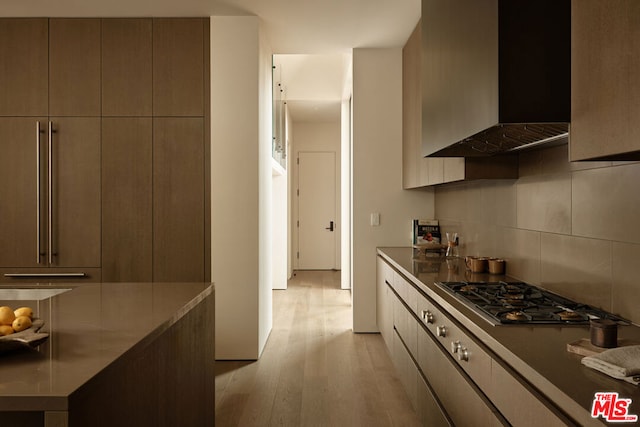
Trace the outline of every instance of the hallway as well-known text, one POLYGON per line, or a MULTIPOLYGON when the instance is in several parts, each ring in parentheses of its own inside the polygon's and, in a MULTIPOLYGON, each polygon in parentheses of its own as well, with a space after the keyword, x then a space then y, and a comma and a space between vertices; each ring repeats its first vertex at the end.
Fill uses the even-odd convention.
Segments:
POLYGON ((350 292, 340 289, 340 271, 298 271, 285 290, 274 291, 274 325, 262 357, 258 362, 216 361, 216 426, 418 426, 419 422, 399 381, 380 334, 352 334, 350 292))

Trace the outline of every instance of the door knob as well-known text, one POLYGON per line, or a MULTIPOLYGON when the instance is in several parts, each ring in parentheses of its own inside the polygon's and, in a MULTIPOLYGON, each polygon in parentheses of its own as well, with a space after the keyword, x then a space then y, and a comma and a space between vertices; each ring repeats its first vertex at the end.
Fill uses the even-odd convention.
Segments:
POLYGON ((326 229, 333 232, 334 230, 334 221, 330 221, 330 223, 329 227, 324 228, 326 229))

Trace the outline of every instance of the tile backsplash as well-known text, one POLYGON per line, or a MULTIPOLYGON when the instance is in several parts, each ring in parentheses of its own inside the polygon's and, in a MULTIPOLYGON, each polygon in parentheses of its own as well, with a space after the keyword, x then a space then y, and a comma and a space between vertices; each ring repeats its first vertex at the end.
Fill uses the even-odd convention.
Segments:
POLYGON ((535 284, 562 295, 609 310, 640 324, 640 162, 591 162, 569 163, 566 145, 520 154, 520 178, 516 180, 490 180, 452 184, 435 187, 435 212, 443 231, 457 231, 461 237, 460 255, 479 255, 507 258, 507 273, 512 277, 535 284))

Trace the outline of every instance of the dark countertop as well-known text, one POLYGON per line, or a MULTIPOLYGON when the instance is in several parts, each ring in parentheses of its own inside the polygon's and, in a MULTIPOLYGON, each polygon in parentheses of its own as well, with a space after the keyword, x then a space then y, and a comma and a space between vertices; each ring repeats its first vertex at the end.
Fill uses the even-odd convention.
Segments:
MULTIPOLYGON (((589 337, 589 326, 525 325, 502 325, 494 326, 466 306, 451 294, 436 284, 436 282, 465 280, 476 281, 513 280, 507 276, 481 274, 467 273, 463 259, 447 259, 440 257, 414 259, 412 247, 383 247, 377 253, 403 274, 409 280, 441 306, 470 331, 481 342, 575 420, 584 425, 602 425, 600 420, 592 419, 590 414, 595 392, 618 392, 621 397, 633 399, 628 413, 640 415, 640 387, 618 380, 586 367, 580 363, 582 356, 567 351, 567 344, 589 337)), ((640 342, 640 328, 633 326, 620 326, 618 330, 618 338, 640 342)))
POLYGON ((0 410, 47 411, 66 410, 69 396, 107 366, 133 348, 146 345, 159 336, 191 309, 213 293, 213 285, 209 283, 100 283, 74 284, 57 283, 45 285, 0 285, 0 296, 3 289, 14 288, 56 289, 65 288, 71 290, 52 297, 39 300, 12 300, 0 298, 0 306, 8 305, 15 309, 19 306, 27 305, 33 308, 37 317, 44 319, 45 324, 41 331, 50 333, 48 340, 36 349, 24 349, 0 355, 0 410))

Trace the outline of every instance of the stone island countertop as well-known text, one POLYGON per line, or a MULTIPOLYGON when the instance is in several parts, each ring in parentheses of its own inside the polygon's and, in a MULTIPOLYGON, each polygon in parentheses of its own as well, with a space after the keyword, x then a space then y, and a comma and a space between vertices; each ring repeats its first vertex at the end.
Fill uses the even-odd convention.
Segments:
MULTIPOLYGON (((171 377, 172 364, 180 364, 190 352, 202 354, 194 361, 203 366, 193 366, 192 372, 176 373, 186 381, 197 375, 208 378, 201 384, 189 384, 196 388, 201 386, 212 398, 214 383, 213 371, 214 321, 213 285, 209 283, 90 283, 76 284, 54 283, 55 284, 0 286, 0 305, 8 305, 13 308, 26 305, 33 307, 36 316, 46 321, 41 331, 50 333, 48 340, 36 349, 23 349, 0 355, 0 411, 58 411, 68 412, 69 425, 73 425, 72 407, 75 398, 79 403, 86 388, 88 397, 100 390, 95 399, 104 399, 104 393, 118 393, 118 386, 105 386, 107 376, 117 378, 120 372, 129 362, 138 363, 143 357, 149 361, 139 368, 142 373, 149 365, 166 371, 166 376, 171 377), (70 289, 51 297, 31 300, 27 299, 44 297, 46 292, 37 297, 30 292, 20 296, 20 300, 8 299, 5 290, 10 288, 49 289, 70 289), (162 344, 163 336, 173 334, 172 343, 162 344)), ((151 407, 159 402, 155 397, 148 402, 151 407)), ((132 388, 140 378, 131 377, 132 388)), ((155 378, 145 380, 155 384, 155 378)), ((0 426, 4 416, 0 413, 0 426)), ((147 414, 147 421, 154 419, 147 414)), ((152 369, 145 374, 154 374, 152 369)))

